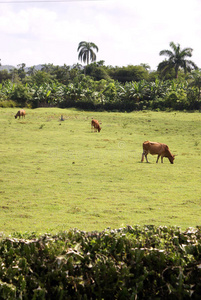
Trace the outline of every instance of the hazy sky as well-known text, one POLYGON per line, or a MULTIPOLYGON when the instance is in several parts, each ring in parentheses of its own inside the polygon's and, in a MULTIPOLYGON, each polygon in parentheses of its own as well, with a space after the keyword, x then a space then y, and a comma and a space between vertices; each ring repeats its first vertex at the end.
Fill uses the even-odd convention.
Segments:
POLYGON ((106 65, 118 66, 137 65, 144 63, 149 64, 152 70, 156 70, 157 66, 165 57, 159 56, 159 52, 164 49, 170 49, 169 42, 180 43, 181 48, 193 47, 193 55, 191 59, 201 68, 201 0, 171 0, 167 1, 157 0, 96 0, 86 1, 66 0, 60 1, 46 0, 23 0, 0 0, 0 57, 2 65, 8 64, 16 66, 24 62, 27 67, 39 64, 70 65, 78 63, 78 55, 77 48, 80 41, 94 42, 98 47, 97 61, 104 60, 106 65))

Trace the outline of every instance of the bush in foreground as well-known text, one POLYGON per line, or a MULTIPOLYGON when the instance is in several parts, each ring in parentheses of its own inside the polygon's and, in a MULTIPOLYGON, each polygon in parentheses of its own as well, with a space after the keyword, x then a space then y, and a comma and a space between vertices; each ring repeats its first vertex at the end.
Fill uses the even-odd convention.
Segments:
POLYGON ((114 230, 108 229, 101 232, 85 232, 74 229, 67 232, 62 232, 56 235, 30 236, 26 239, 18 234, 11 238, 5 238, 0 241, 0 299, 153 299, 200 299, 201 291, 201 227, 190 228, 183 232, 178 227, 157 227, 153 226, 135 227, 129 226, 125 228, 114 230))

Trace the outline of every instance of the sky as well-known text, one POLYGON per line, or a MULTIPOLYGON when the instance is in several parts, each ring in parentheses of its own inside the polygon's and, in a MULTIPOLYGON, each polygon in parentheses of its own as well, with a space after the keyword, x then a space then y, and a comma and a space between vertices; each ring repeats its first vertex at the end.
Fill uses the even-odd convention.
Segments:
POLYGON ((32 0, 0 0, 0 57, 2 65, 11 65, 16 66, 23 63, 28 67, 40 64, 69 65, 80 63, 77 50, 79 42, 83 41, 95 43, 99 49, 96 55, 98 61, 104 60, 106 66, 122 66, 148 64, 152 70, 156 70, 159 63, 167 57, 158 55, 160 51, 166 49, 172 50, 169 45, 171 41, 180 45, 182 49, 189 47, 193 49, 193 54, 190 59, 201 69, 201 0, 171 0, 167 1, 157 0, 92 0, 88 1, 80 0, 32 0))

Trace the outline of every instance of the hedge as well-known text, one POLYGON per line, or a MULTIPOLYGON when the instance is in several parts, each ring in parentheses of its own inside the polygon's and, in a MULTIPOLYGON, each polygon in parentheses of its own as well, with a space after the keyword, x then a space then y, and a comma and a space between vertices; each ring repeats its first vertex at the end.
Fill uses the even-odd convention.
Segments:
POLYGON ((53 235, 47 234, 40 236, 33 234, 28 236, 17 234, 11 237, 2 238, 0 242, 0 299, 101 299, 200 299, 201 291, 201 227, 192 228, 182 231, 179 227, 127 226, 127 227, 113 230, 107 229, 101 232, 86 232, 75 229, 53 235))

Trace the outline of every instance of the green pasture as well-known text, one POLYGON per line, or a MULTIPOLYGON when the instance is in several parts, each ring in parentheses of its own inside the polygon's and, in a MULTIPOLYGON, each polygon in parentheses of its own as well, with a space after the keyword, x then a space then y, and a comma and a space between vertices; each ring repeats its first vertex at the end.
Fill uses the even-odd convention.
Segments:
POLYGON ((26 109, 27 114, 25 119, 15 119, 16 108, 0 108, 0 231, 6 235, 18 232, 54 233, 72 228, 89 231, 96 230, 100 231, 108 227, 119 228, 128 225, 143 225, 147 224, 162 225, 177 225, 184 229, 192 226, 201 225, 201 114, 197 112, 193 113, 169 112, 134 112, 130 113, 81 111, 73 109, 43 108, 33 109, 26 109), (142 143, 146 140, 156 141, 168 144, 172 153, 177 155, 174 164, 170 164, 168 159, 164 157, 164 163, 155 163, 157 157, 148 155, 149 163, 141 163, 142 143), (102 129, 100 133, 92 133, 90 123, 92 118, 96 118, 101 122, 102 129), (61 121, 61 114, 65 120, 61 121))

